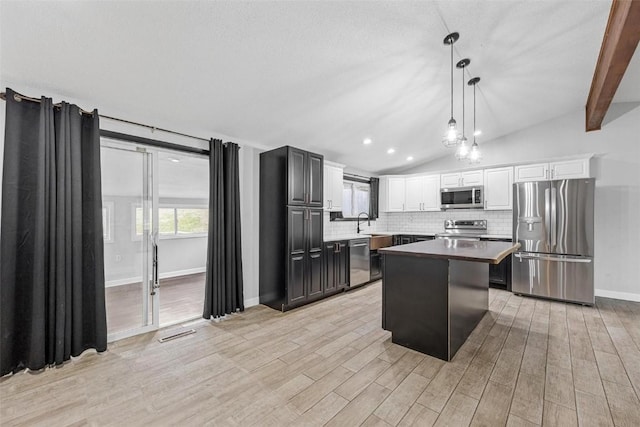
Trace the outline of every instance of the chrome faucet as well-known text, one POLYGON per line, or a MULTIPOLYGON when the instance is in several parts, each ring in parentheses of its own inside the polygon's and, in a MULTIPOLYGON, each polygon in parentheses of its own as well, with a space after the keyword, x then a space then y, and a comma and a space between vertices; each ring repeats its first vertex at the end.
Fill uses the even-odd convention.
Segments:
POLYGON ((358 214, 357 221, 357 233, 359 234, 361 230, 360 227, 360 216, 364 214, 366 217, 368 226, 370 226, 370 220, 369 216, 366 212, 362 212, 358 214))

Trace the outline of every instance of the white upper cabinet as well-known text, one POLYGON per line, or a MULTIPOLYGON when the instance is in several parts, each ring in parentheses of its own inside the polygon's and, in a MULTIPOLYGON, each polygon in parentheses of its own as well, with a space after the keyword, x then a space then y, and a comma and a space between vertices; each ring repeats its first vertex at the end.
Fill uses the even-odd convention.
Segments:
POLYGON ((423 181, 422 176, 413 176, 405 178, 405 206, 407 211, 420 211, 422 206, 423 181))
POLYGON ((515 182, 534 181, 540 181, 549 179, 549 163, 541 163, 539 164, 534 164, 515 166, 515 182))
POLYGON ((423 177, 423 211, 440 211, 440 175, 431 175, 423 177))
POLYGON ((448 174, 442 174, 441 177, 441 187, 444 188, 452 188, 462 186, 460 185, 461 179, 461 174, 459 173, 450 173, 448 174))
POLYGON ((579 178, 586 178, 590 177, 590 159, 578 159, 580 160, 560 161, 550 163, 550 174, 552 180, 579 178))
POLYGON ((324 205, 324 209, 331 211, 342 211, 343 185, 343 168, 338 166, 328 165, 327 166, 325 161, 323 181, 324 205))
POLYGON ((581 159, 567 160, 547 163, 543 163, 515 166, 515 182, 537 181, 554 180, 580 178, 588 178, 590 175, 590 158, 581 159))
POLYGON ((405 178, 405 211, 431 211, 440 210, 439 198, 440 190, 440 175, 429 175, 427 176, 414 176, 405 178))
POLYGON ((486 210, 511 210, 513 203, 513 191, 512 187, 513 181, 513 167, 502 167, 504 168, 484 169, 484 204, 486 210))
POLYGON ((454 188, 459 187, 480 186, 484 185, 484 177, 483 170, 477 170, 473 171, 469 171, 456 173, 442 174, 440 180, 441 188, 454 188))
POLYGON ((379 205, 380 211, 387 212, 400 212, 405 211, 405 177, 391 176, 380 178, 380 196, 379 205))

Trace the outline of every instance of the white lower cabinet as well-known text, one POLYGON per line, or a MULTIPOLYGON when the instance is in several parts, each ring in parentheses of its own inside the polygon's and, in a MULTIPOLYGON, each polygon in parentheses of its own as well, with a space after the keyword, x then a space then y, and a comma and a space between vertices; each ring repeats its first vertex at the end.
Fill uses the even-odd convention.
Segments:
POLYGON ((484 206, 485 210, 511 210, 513 205, 513 167, 505 167, 501 168, 488 169, 484 170, 484 206))

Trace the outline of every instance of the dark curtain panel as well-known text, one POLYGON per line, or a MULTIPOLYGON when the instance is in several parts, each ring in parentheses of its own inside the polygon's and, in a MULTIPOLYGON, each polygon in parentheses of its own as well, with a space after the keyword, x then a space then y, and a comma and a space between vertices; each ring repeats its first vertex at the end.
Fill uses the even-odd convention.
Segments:
POLYGON ((379 179, 371 176, 370 181, 370 218, 375 219, 379 217, 379 179))
POLYGON ((211 140, 210 147, 210 189, 209 212, 209 226, 205 300, 203 315, 206 319, 219 317, 231 313, 244 310, 241 247, 240 209, 239 190, 239 165, 238 156, 239 148, 237 144, 229 143, 223 144, 221 140, 211 140))
POLYGON ((99 121, 97 110, 91 115, 81 115, 77 106, 64 103, 54 108, 51 99, 42 97, 41 103, 15 100, 12 89, 7 89, 4 160, 3 166, 0 262, 0 375, 28 368, 35 370, 53 364, 60 364, 90 348, 106 351, 107 337, 105 307, 100 162, 99 121))

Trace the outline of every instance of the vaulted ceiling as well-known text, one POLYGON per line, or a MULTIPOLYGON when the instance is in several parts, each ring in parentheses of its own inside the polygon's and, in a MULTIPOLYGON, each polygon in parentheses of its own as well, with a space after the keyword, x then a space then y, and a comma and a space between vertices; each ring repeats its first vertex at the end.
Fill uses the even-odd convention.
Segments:
MULTIPOLYGON (((102 113, 186 132, 207 130, 205 137, 224 135, 237 140, 272 147, 288 144, 325 154, 326 158, 369 172, 399 171, 450 153, 440 143, 449 115, 449 51, 442 41, 447 33, 458 30, 461 39, 455 44, 455 61, 466 56, 472 60, 464 80, 477 75, 482 79, 478 87, 478 126, 483 130, 480 143, 584 107, 609 13, 610 1, 530 1, 350 2, 344 1, 302 2, 179 1, 171 2, 5 2, 0 3, 1 33, 1 83, 20 92, 23 87, 37 88, 43 93, 25 93, 32 96, 54 94, 88 101, 102 113), (374 141, 366 147, 361 142, 367 137, 374 141), (396 148, 393 155, 387 154, 387 148, 396 148)), ((640 101, 640 72, 625 79, 619 89, 625 102, 640 101)), ((458 69, 455 73, 456 120, 462 122, 460 94, 463 79, 458 69)), ((471 133, 471 102, 467 102, 467 134, 471 133)), ((637 53, 627 74, 638 68, 637 53)))

